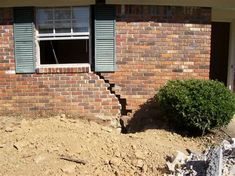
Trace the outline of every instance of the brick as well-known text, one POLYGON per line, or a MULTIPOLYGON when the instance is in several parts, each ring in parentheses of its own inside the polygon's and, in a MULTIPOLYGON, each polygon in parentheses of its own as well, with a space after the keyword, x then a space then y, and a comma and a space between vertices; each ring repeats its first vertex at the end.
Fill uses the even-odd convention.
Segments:
MULTIPOLYGON (((196 8, 194 12, 188 15, 186 11, 182 11, 183 8, 186 9, 192 7, 186 7, 179 8, 180 12, 177 12, 178 7, 171 12, 181 14, 181 18, 177 18, 177 15, 172 15, 169 20, 169 15, 165 14, 154 16, 151 11, 146 11, 143 18, 143 14, 134 12, 136 8, 144 8, 149 9, 144 6, 128 6, 131 10, 126 13, 119 18, 119 14, 117 13, 118 19, 116 24, 117 26, 117 34, 122 41, 117 43, 117 66, 119 69, 114 73, 107 73, 103 75, 106 79, 121 87, 115 92, 127 100, 128 107, 132 108, 134 114, 141 104, 146 102, 148 98, 152 97, 159 88, 166 83, 166 80, 192 78, 205 79, 209 79, 209 69, 208 64, 210 60, 210 39, 211 25, 209 25, 210 21, 211 11, 209 8, 196 8)), ((162 6, 150 6, 151 8, 156 9, 156 12, 170 10, 170 7, 162 6)))
MULTIPOLYGON (((124 15, 120 16, 120 11, 117 10, 116 37, 116 41, 117 71, 113 73, 103 73, 104 78, 121 87, 114 91, 127 101, 127 108, 131 108, 134 112, 150 98, 153 97, 156 91, 169 80, 190 78, 209 79, 210 47, 211 26, 210 24, 211 9, 198 7, 191 11, 189 7, 173 8, 165 6, 133 6, 129 5, 124 15), (173 15, 169 16, 167 12, 169 9, 173 15), (141 9, 145 9, 142 15, 141 9), (156 12, 165 12, 160 14, 156 12)), ((117 117, 120 112, 120 106, 116 97, 107 90, 108 85, 96 75, 93 73, 89 73, 89 67, 73 68, 42 68, 38 69, 36 74, 6 74, 6 71, 15 71, 13 31, 13 17, 12 8, 0 8, 0 63, 0 114, 7 112, 20 114, 60 112, 85 114, 96 117, 102 114, 109 116, 117 117)), ((117 5, 117 9, 121 7, 117 5)))

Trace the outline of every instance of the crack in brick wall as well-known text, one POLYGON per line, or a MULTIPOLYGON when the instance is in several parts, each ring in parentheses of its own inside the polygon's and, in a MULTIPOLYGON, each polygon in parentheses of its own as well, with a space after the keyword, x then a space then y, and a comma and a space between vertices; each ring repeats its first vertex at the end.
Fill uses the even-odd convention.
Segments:
POLYGON ((120 88, 114 92, 127 100, 126 109, 133 109, 133 114, 145 103, 155 95, 161 86, 163 86, 168 80, 193 78, 200 79, 209 79, 209 73, 211 41, 211 26, 210 22, 211 16, 211 8, 178 7, 160 6, 117 6, 116 23, 116 45, 117 67, 117 71, 113 73, 102 73, 102 76, 120 88))

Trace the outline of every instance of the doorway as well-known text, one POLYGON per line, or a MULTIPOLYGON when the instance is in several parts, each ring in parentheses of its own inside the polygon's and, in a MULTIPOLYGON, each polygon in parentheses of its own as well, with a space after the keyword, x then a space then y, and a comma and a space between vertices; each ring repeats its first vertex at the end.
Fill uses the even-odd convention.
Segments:
POLYGON ((224 22, 212 22, 211 44, 211 50, 210 69, 210 79, 217 80, 224 83, 227 87, 228 67, 229 48, 230 30, 230 23, 224 22))

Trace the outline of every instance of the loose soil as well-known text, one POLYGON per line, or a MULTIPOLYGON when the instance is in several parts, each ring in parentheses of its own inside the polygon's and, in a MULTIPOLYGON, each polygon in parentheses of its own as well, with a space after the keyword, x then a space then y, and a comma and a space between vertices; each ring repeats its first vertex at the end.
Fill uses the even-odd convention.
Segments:
POLYGON ((175 154, 177 150, 181 151, 186 153, 186 149, 188 148, 196 152, 201 152, 205 146, 208 138, 195 138, 183 137, 175 133, 163 130, 153 129, 142 132, 131 134, 121 134, 118 130, 102 126, 93 122, 63 118, 58 116, 44 119, 34 119, 34 120, 10 117, 0 117, 0 176, 44 176, 48 175, 57 176, 63 175, 96 176, 135 176, 144 175, 149 176, 162 175, 166 172, 165 165, 166 158, 175 154), (81 159, 88 163, 85 165, 61 159, 61 155, 75 159, 81 159))

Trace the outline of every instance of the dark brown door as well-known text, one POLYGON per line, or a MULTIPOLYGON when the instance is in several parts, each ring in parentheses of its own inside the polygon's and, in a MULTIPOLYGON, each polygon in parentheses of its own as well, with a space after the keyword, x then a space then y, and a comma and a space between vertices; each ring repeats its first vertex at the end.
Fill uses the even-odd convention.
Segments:
POLYGON ((228 64, 229 41, 230 25, 230 23, 220 22, 214 22, 212 23, 211 48, 211 54, 210 73, 210 79, 217 80, 223 82, 226 86, 227 84, 228 64))

